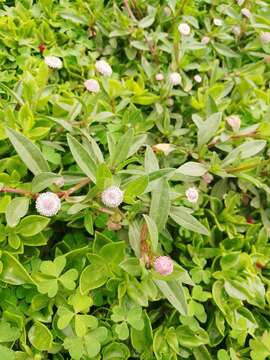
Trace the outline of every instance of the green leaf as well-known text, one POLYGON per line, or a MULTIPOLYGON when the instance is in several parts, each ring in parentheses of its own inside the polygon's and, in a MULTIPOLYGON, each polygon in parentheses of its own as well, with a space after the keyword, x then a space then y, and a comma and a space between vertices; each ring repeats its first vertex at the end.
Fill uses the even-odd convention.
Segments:
POLYGON ((156 284, 164 296, 180 314, 187 315, 188 311, 187 303, 184 291, 183 290, 181 283, 178 281, 166 281, 154 279, 155 284, 156 284))
POLYGON ((2 255, 1 260, 3 264, 3 270, 0 276, 1 280, 7 283, 15 285, 30 284, 35 284, 34 280, 32 278, 28 273, 21 263, 12 255, 10 253, 4 252, 2 255))
POLYGON ((21 159, 33 174, 36 175, 42 172, 50 172, 49 166, 43 155, 37 146, 35 145, 29 140, 21 134, 11 128, 7 128, 6 131, 10 141, 17 152, 21 159))
POLYGON ((126 360, 129 358, 130 354, 128 347, 122 343, 112 342, 103 349, 103 355, 102 359, 105 360, 126 360))
POLYGON ((0 358, 4 360, 15 360, 15 352, 2 345, 0 345, 0 358))
POLYGON ((98 288, 105 284, 108 278, 108 273, 106 265, 102 262, 100 260, 99 266, 97 272, 97 264, 91 264, 84 268, 83 272, 81 273, 80 280, 80 289, 82 294, 85 294, 90 290, 98 288))
POLYGON ((13 342, 19 338, 20 334, 20 332, 18 328, 16 327, 12 327, 9 323, 4 320, 1 320, 0 325, 0 342, 2 343, 13 342))
POLYGON ((158 243, 158 229, 156 224, 154 220, 149 216, 144 214, 143 216, 146 222, 152 246, 153 253, 157 251, 158 243))
POLYGON ((128 203, 133 201, 134 197, 141 195, 144 192, 148 185, 148 176, 141 176, 127 183, 126 187, 124 189, 124 197, 126 202, 128 202, 128 203))
POLYGON ((196 218, 191 215, 188 209, 182 206, 178 207, 171 207, 170 213, 170 217, 178 224, 189 230, 196 232, 203 235, 209 235, 209 232, 207 228, 199 222, 196 218))
POLYGON ((127 157, 133 140, 134 135, 134 131, 131 127, 120 139, 114 148, 111 155, 110 162, 111 166, 114 167, 121 163, 122 161, 126 160, 127 157))
POLYGON ((152 192, 152 196, 151 200, 150 211, 149 216, 154 220, 158 227, 158 230, 162 230, 164 228, 168 218, 170 206, 170 195, 168 182, 164 179, 163 178, 159 180, 158 181, 157 185, 152 192))
POLYGON ((159 170, 159 164, 155 154, 150 146, 147 146, 146 148, 144 164, 145 171, 148 175, 149 174, 155 171, 159 170))
POLYGON ((36 321, 32 326, 29 331, 28 333, 28 337, 30 342, 37 350, 42 351, 49 351, 52 346, 53 337, 49 329, 44 325, 38 321, 36 321))
POLYGON ((222 117, 222 113, 218 112, 211 115, 204 121, 201 120, 197 118, 193 117, 193 120, 198 128, 198 146, 202 148, 202 145, 207 144, 213 137, 216 133, 218 129, 221 122, 222 117))
POLYGON ((213 46, 218 53, 223 56, 227 58, 238 58, 239 56, 239 54, 238 54, 232 50, 228 47, 222 44, 216 42, 213 46))
POLYGON ((200 163, 192 162, 188 162, 184 164, 177 169, 176 168, 175 174, 177 174, 179 173, 183 175, 190 176, 195 176, 195 177, 204 175, 207 171, 207 169, 206 165, 200 163))
POLYGON ((6 209, 6 218, 7 224, 11 227, 15 227, 19 222, 21 218, 27 214, 29 205, 29 199, 25 197, 18 197, 11 200, 6 209))
POLYGON ((96 164, 93 160, 90 155, 84 147, 72 136, 68 134, 67 137, 68 144, 70 148, 72 154, 76 162, 82 171, 95 183, 96 181, 96 172, 97 168, 96 164))
POLYGON ((83 339, 78 337, 74 337, 70 336, 65 338, 63 343, 64 347, 64 348, 68 350, 73 360, 79 360, 82 358, 84 351, 84 343, 83 339))
POLYGON ((233 162, 237 159, 246 159, 256 155, 257 154, 263 150, 266 145, 266 141, 264 140, 249 140, 251 141, 247 141, 239 146, 233 150, 227 155, 223 161, 223 166, 227 166, 233 162))
POLYGON ((33 236, 39 233, 49 224, 50 220, 48 218, 37 215, 29 215, 21 220, 20 224, 16 227, 16 231, 21 235, 25 237, 32 236, 33 236))
POLYGON ((43 172, 35 176, 32 182, 32 191, 35 192, 39 192, 45 189, 50 187, 51 185, 55 183, 55 181, 62 178, 62 176, 52 173, 47 172, 43 172))

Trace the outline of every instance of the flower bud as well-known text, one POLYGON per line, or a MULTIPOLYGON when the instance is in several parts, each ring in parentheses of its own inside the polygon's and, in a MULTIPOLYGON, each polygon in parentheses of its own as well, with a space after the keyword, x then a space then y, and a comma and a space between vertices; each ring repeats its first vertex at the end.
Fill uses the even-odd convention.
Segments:
POLYGON ((170 81, 171 85, 175 86, 173 85, 179 85, 181 82, 181 76, 180 74, 176 72, 172 72, 171 74, 170 72, 169 79, 169 83, 170 81))
POLYGON ((218 26, 222 26, 223 24, 222 20, 217 18, 213 18, 215 19, 213 21, 214 25, 218 26))
POLYGON ((241 118, 240 120, 239 116, 231 115, 233 116, 229 116, 226 120, 228 124, 234 131, 238 131, 240 129, 241 123, 241 118))
POLYGON ((111 76, 112 74, 112 69, 110 65, 105 61, 104 60, 100 60, 96 62, 95 67, 98 72, 105 76, 111 76))
POLYGON ((111 186, 102 192, 101 197, 103 203, 108 207, 114 208, 119 206, 123 201, 123 191, 121 191, 119 187, 115 186, 111 186))
POLYGON ((205 45, 206 45, 210 42, 210 38, 208 36, 204 36, 201 40, 201 43, 205 45))
POLYGON ((55 69, 59 69, 62 68, 62 62, 60 58, 53 56, 46 56, 44 59, 45 63, 51 68, 55 69))
POLYGON ((35 205, 38 213, 44 216, 50 217, 53 216, 57 214, 61 207, 61 201, 57 194, 50 192, 47 192, 39 194, 36 200, 36 204, 35 205))
POLYGON ((156 74, 156 77, 155 77, 157 81, 161 81, 164 80, 164 75, 161 73, 156 74))
POLYGON ((191 187, 187 189, 185 193, 187 200, 192 203, 196 203, 197 202, 199 197, 199 193, 196 187, 191 187))
POLYGON ((269 43, 270 41, 270 32, 263 32, 262 34, 261 32, 260 38, 261 42, 265 44, 269 43))
POLYGON ((54 181, 54 184, 60 187, 64 186, 65 182, 64 178, 62 177, 57 179, 54 181))
POLYGON ((213 181, 214 177, 209 173, 207 173, 202 176, 202 177, 206 184, 209 184, 213 181))
POLYGON ((167 256, 160 256, 156 258, 154 262, 154 267, 155 271, 159 273, 161 275, 170 275, 173 271, 173 262, 171 258, 167 256))
POLYGON ((166 143, 159 143, 161 144, 156 144, 152 146, 152 149, 155 151, 159 151, 163 152, 166 156, 174 150, 174 146, 172 144, 166 143))
POLYGON ((194 76, 194 78, 195 82, 200 83, 202 82, 202 77, 198 74, 194 76))
POLYGON ((235 36, 240 36, 241 34, 241 30, 240 26, 235 25, 235 26, 232 27, 232 31, 235 36))
POLYGON ((241 11, 242 15, 248 18, 250 18, 251 14, 250 10, 246 8, 243 8, 241 11))
POLYGON ((89 79, 84 82, 85 89, 86 88, 89 92, 98 93, 100 91, 100 87, 98 81, 94 79, 89 79))

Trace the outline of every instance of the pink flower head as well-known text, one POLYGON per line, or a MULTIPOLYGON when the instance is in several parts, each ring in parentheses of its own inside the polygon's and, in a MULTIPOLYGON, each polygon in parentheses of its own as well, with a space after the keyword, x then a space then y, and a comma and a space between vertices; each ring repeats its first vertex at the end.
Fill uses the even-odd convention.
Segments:
POLYGON ((180 84, 182 79, 181 80, 181 76, 180 74, 176 72, 171 72, 173 73, 170 73, 169 77, 169 81, 171 84, 171 85, 175 86, 173 85, 178 85, 180 84))
POLYGON ((186 23, 181 23, 180 25, 179 23, 178 29, 181 34, 185 36, 189 35, 191 31, 190 26, 186 23))
POLYGON ((210 184, 213 180, 214 179, 212 175, 209 173, 205 173, 202 177, 206 184, 210 184))
POLYGON ((242 15, 248 18, 250 18, 251 14, 250 10, 246 8, 243 8, 241 11, 242 15))
POLYGON ((46 56, 44 59, 45 63, 51 68, 55 69, 59 69, 62 68, 62 62, 60 58, 53 56, 46 56))
POLYGON ((192 203, 196 203, 197 202, 199 197, 199 193, 196 187, 191 187, 187 189, 185 193, 187 200, 192 203))
POLYGON ((201 43, 205 45, 207 45, 210 41, 210 37, 206 36, 205 36, 201 39, 201 43))
POLYGON ((241 123, 241 118, 240 120, 239 116, 233 115, 231 116, 229 116, 226 120, 228 124, 234 131, 238 131, 240 129, 241 123))
POLYGON ((86 88, 89 92, 98 93, 100 91, 100 87, 98 81, 94 79, 89 79, 84 82, 85 89, 86 88))
POLYGON ((261 32, 260 38, 261 42, 265 44, 269 43, 270 41, 270 32, 263 32, 262 34, 261 32))
POLYGON ((119 187, 115 186, 111 186, 102 192, 101 197, 103 203, 108 207, 114 208, 119 206, 123 201, 123 192, 119 187))
POLYGON ((164 79, 164 75, 162 73, 158 73, 157 75, 156 73, 156 80, 158 81, 162 81, 164 79))
POLYGON ((110 65, 105 61, 104 60, 100 60, 96 62, 95 67, 98 72, 105 76, 111 76, 112 74, 112 69, 110 65))
POLYGON ((37 197, 35 206, 39 214, 49 217, 53 216, 57 214, 61 207, 61 201, 57 194, 50 192, 44 192, 46 193, 42 193, 37 197))
POLYGON ((195 82, 200 83, 202 82, 202 77, 198 74, 194 76, 194 78, 195 82))
POLYGON ((156 258, 154 262, 154 269, 161 275, 170 275, 173 271, 173 262, 171 258, 167 256, 160 256, 156 258))

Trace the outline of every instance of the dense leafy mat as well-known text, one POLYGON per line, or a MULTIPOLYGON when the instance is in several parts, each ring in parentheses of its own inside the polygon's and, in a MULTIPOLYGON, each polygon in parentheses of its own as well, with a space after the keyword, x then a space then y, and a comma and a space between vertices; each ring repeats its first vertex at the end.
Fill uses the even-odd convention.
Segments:
POLYGON ((270 264, 269 177, 270 93, 269 89, 270 37, 270 5, 268 0, 107 0, 36 0, 1 1, 0 9, 0 105, 0 207, 1 283, 0 358, 4 360, 77 359, 123 360, 128 359, 264 360, 270 358, 270 264), (39 198, 40 192, 48 192, 39 198))

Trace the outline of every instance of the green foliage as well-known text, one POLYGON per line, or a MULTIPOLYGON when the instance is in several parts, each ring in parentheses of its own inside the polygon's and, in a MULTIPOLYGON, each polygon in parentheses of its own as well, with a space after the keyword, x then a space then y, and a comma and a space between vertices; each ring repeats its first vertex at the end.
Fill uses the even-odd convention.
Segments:
POLYGON ((1 0, 0 5, 0 250, 0 358, 4 360, 89 360, 154 360, 270 360, 270 244, 269 116, 270 96, 269 84, 270 74, 270 5, 268 0, 225 0, 221 1, 201 0, 108 0, 74 1, 32 0, 11 1, 1 0), (42 213, 35 203, 40 193, 56 194, 61 201, 61 209, 51 214, 42 213), (174 269, 165 276, 155 261, 158 256, 168 256, 174 269), (104 60, 112 67, 112 74, 103 74, 94 66, 98 60, 104 60), (104 200, 104 189, 118 189, 119 205, 111 195, 104 200), (47 56, 57 56, 62 62, 61 68, 51 68, 47 56), (98 91, 88 91, 84 82, 89 78, 98 82, 98 91), (170 75, 176 71, 182 79, 178 85, 170 83, 170 75), (181 33, 178 28, 181 23, 188 24, 191 33, 181 33), (191 188, 195 192, 194 199, 188 197, 186 191, 191 188))

